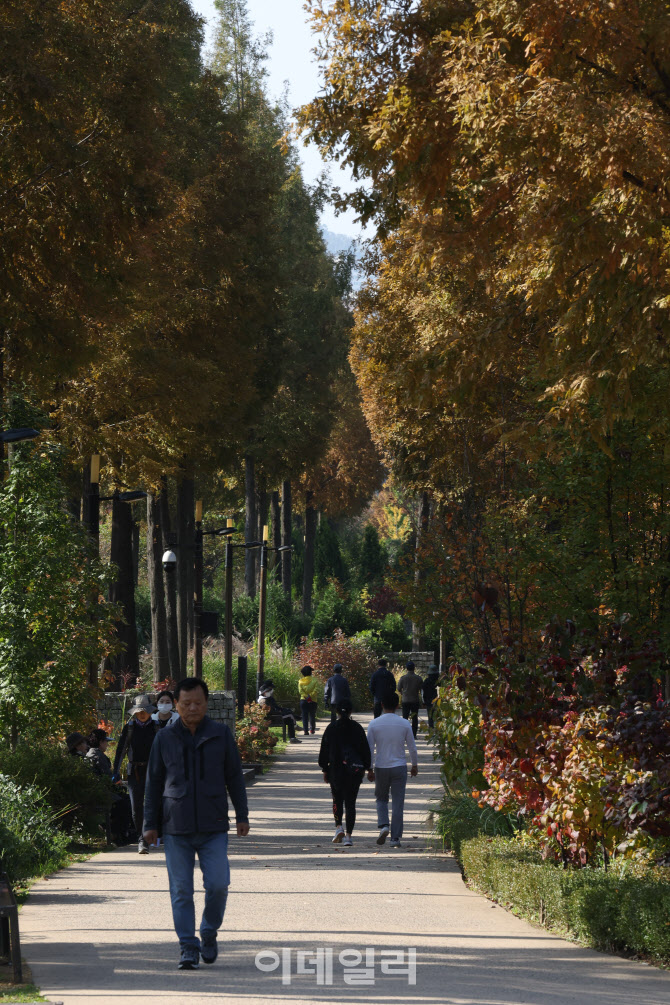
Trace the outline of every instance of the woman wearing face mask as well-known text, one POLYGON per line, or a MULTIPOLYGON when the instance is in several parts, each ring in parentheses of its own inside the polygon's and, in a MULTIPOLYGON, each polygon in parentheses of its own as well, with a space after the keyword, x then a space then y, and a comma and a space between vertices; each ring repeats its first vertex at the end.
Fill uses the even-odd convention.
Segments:
POLYGON ((163 728, 172 722, 176 721, 179 717, 178 713, 174 710, 174 701, 172 693, 166 690, 159 693, 156 698, 157 710, 151 717, 157 723, 159 728, 163 728))

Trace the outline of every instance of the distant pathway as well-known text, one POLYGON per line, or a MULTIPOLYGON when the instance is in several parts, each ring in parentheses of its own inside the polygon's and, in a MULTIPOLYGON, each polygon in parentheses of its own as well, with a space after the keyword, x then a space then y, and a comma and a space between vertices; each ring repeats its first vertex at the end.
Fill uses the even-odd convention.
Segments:
POLYGON ((306 1005, 332 1002, 463 1005, 670 1005, 670 974, 581 948, 521 921, 465 888, 454 860, 429 849, 423 825, 430 800, 439 795, 439 773, 420 739, 420 775, 409 784, 403 848, 377 847, 371 784, 363 783, 353 849, 333 846, 330 794, 315 764, 321 732, 288 749, 272 770, 249 789, 252 832, 247 840, 232 838, 232 886, 216 965, 193 972, 177 972, 178 949, 173 930, 162 851, 140 858, 132 847, 102 854, 36 884, 21 915, 22 941, 36 982, 46 997, 70 1005, 212 1005, 219 1003, 306 1005), (345 984, 341 951, 375 949, 373 984, 345 984), (381 973, 380 952, 417 949, 417 984, 409 986, 407 976, 381 973), (282 983, 282 965, 274 972, 259 972, 254 957, 264 949, 291 963, 289 983, 282 983), (295 974, 299 950, 304 970, 317 968, 310 960, 316 952, 325 966, 332 954, 333 972, 295 974))

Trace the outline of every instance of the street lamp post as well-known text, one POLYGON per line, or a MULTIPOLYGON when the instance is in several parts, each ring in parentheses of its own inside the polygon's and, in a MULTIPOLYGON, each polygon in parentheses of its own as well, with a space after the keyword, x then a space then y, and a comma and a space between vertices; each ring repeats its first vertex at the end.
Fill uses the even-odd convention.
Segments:
POLYGON ((225 640, 224 649, 225 671, 225 690, 232 690, 232 636, 233 604, 233 548, 232 535, 234 528, 232 519, 228 519, 227 528, 230 532, 226 536, 225 577, 226 588, 225 599, 225 640))
POLYGON ((259 594, 259 619, 258 638, 257 679, 256 696, 258 696, 264 673, 264 654, 267 600, 267 564, 268 552, 272 550, 278 553, 292 551, 292 546, 284 546, 277 548, 269 548, 268 543, 268 529, 266 525, 263 529, 263 538, 261 554, 259 594))
POLYGON ((264 675, 264 651, 266 616, 267 578, 268 536, 268 528, 266 524, 263 528, 263 537, 260 562, 259 603, 259 613, 257 671, 256 695, 259 694, 264 675))
POLYGON ((193 671, 196 677, 202 677, 202 620, 203 598, 203 540, 205 535, 226 536, 226 602, 225 657, 225 689, 232 689, 232 551, 233 546, 231 538, 235 530, 232 519, 227 519, 227 527, 206 532, 202 527, 203 509, 202 500, 196 501, 195 563, 194 620, 193 671))

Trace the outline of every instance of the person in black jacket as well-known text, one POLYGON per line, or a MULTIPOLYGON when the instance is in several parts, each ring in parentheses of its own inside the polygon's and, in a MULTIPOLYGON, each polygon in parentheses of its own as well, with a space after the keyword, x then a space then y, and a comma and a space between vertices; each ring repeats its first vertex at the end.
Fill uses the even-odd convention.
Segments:
POLYGON ((343 666, 339 663, 335 663, 333 667, 333 674, 326 682, 324 693, 325 707, 331 709, 331 722, 335 722, 337 718, 337 706, 343 700, 351 700, 351 693, 349 683, 343 675, 343 666))
POLYGON ((347 847, 353 844, 352 835, 356 818, 356 800, 361 783, 371 764, 371 755, 364 728, 350 716, 354 706, 349 698, 342 698, 337 704, 338 719, 327 726, 322 739, 318 761, 323 773, 324 781, 330 784, 333 800, 333 811, 336 828, 333 843, 343 842, 347 847), (345 812, 346 830, 342 825, 343 811, 345 812))
POLYGON ((379 717, 382 713, 382 699, 390 693, 395 693, 397 689, 394 675, 389 671, 386 659, 380 658, 378 668, 372 675, 370 682, 370 692, 373 698, 374 718, 379 717))
POLYGON ((437 684, 439 677, 439 671, 437 665, 433 664, 429 667, 427 676, 423 679, 422 697, 427 709, 429 727, 433 726, 434 707, 433 703, 438 695, 438 689, 437 684))
POLYGON ((205 963, 213 964, 217 957, 217 934, 225 912, 229 883, 228 838, 229 822, 227 793, 231 798, 235 811, 238 836, 247 836, 249 829, 246 791, 239 753, 233 735, 227 725, 207 717, 208 686, 199 678, 186 678, 178 683, 175 690, 176 707, 181 719, 158 733, 151 752, 147 777, 144 813, 144 839, 155 844, 161 820, 174 924, 181 950, 178 968, 182 970, 197 969, 200 955, 205 963), (200 928, 200 939, 195 935, 194 890, 194 865, 197 852, 205 890, 205 903, 200 928))
POLYGON ((155 709, 149 700, 148 695, 137 695, 130 710, 131 720, 124 725, 116 750, 112 778, 113 783, 119 781, 121 765, 126 754, 128 763, 127 775, 128 783, 128 791, 132 808, 133 819, 138 835, 138 853, 144 855, 149 854, 149 848, 142 835, 143 809, 146 774, 151 748, 159 726, 150 718, 155 709))

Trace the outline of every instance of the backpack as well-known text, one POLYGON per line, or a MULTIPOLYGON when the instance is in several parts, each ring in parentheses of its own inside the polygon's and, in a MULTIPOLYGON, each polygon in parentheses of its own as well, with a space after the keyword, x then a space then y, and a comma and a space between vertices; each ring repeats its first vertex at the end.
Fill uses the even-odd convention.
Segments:
POLYGON ((341 747, 341 761, 344 773, 348 777, 352 779, 362 779, 365 769, 361 756, 350 744, 343 743, 341 747))

